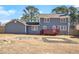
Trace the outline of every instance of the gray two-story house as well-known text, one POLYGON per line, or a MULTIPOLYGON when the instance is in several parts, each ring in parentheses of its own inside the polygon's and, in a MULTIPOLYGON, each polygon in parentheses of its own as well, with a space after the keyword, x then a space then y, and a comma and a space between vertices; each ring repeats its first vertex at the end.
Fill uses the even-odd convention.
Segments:
POLYGON ((70 28, 70 20, 69 16, 58 14, 39 14, 37 20, 35 21, 28 21, 26 22, 17 20, 13 20, 9 22, 5 25, 5 32, 8 33, 18 33, 31 34, 40 34, 40 31, 43 29, 51 29, 56 28, 56 27, 60 29, 60 33, 58 34, 69 34, 70 30, 69 32, 70 28))

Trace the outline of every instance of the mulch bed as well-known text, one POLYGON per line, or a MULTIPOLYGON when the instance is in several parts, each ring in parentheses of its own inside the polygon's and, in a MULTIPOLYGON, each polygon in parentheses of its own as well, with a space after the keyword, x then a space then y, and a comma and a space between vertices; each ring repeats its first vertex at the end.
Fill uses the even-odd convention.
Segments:
POLYGON ((74 35, 70 38, 79 38, 79 35, 74 35))

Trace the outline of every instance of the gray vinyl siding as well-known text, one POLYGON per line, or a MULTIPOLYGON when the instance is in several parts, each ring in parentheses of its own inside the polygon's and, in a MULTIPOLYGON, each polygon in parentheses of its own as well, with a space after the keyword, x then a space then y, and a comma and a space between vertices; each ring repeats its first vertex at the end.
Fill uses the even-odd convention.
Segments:
POLYGON ((38 26, 38 30, 34 31, 32 30, 31 26, 28 26, 27 29, 27 34, 40 34, 40 30, 41 30, 40 26, 38 26))
POLYGON ((6 24, 5 28, 5 32, 8 33, 25 33, 25 25, 22 24, 18 22, 16 23, 13 22, 6 24))
MULTIPOLYGON (((65 21, 67 22, 62 23, 60 22, 60 18, 50 18, 50 22, 46 23, 45 24, 44 19, 42 19, 39 17, 40 18, 39 23, 39 25, 32 25, 33 26, 38 26, 38 30, 34 31, 31 29, 31 25, 30 26, 29 25, 28 27, 26 23, 26 28, 25 29, 25 25, 17 21, 16 23, 12 22, 7 23, 5 26, 5 32, 8 33, 23 33, 24 35, 26 29, 26 34, 40 34, 40 32, 43 28, 43 26, 47 26, 48 29, 52 29, 52 27, 53 25, 58 26, 66 26, 67 28, 67 30, 65 31, 60 31, 59 35, 60 34, 68 34, 68 20, 65 21)), ((69 18, 69 20, 70 20, 70 19, 69 18)))
POLYGON ((68 34, 68 21, 67 19, 65 23, 61 23, 60 20, 60 18, 53 18, 49 20, 51 21, 47 23, 44 22, 44 19, 40 19, 40 28, 43 29, 43 26, 47 26, 48 29, 51 29, 53 25, 58 26, 65 26, 63 25, 67 26, 67 30, 65 31, 60 31, 59 35, 60 34, 68 34))

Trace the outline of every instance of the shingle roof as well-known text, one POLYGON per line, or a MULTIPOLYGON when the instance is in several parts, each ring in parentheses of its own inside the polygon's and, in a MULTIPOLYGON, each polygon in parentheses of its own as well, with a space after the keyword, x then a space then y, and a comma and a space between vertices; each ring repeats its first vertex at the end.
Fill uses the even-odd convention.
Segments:
POLYGON ((12 20, 7 23, 5 25, 12 22, 17 21, 23 24, 24 25, 26 25, 26 22, 19 20, 12 20))
POLYGON ((65 18, 70 16, 67 16, 59 14, 39 14, 38 16, 41 18, 65 18))
POLYGON ((26 22, 21 20, 16 20, 19 21, 20 23, 24 23, 22 24, 26 25, 26 22))

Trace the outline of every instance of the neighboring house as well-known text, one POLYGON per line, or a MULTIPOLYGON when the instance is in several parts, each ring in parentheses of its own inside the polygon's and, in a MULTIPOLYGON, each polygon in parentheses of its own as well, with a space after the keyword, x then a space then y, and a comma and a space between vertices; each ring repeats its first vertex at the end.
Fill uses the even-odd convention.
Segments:
POLYGON ((33 34, 40 34, 40 31, 43 29, 48 29, 59 28, 60 29, 60 33, 58 34, 69 34, 70 26, 70 20, 69 16, 62 15, 58 14, 39 14, 37 20, 38 21, 29 21, 25 23, 26 22, 22 22, 18 20, 15 20, 11 21, 5 25, 5 32, 10 33, 20 33, 33 34))

